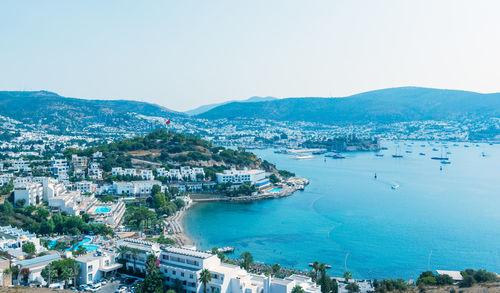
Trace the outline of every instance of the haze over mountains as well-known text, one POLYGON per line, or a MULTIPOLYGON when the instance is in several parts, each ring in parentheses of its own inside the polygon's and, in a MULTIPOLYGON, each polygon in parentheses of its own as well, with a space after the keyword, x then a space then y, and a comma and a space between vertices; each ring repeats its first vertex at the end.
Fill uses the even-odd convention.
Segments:
POLYGON ((262 97, 254 96, 245 100, 237 101, 229 101, 221 103, 217 103, 205 105, 203 105, 191 110, 185 111, 185 113, 191 116, 201 114, 219 106, 227 104, 233 102, 241 102, 245 103, 254 102, 258 102, 275 100, 278 98, 268 96, 266 97, 262 97))
POLYGON ((148 103, 128 100, 94 100, 71 98, 63 97, 55 93, 46 91, 0 91, 0 115, 8 117, 29 124, 37 124, 47 129, 55 131, 65 131, 78 130, 93 124, 99 124, 106 127, 116 127, 122 129, 133 129, 139 127, 147 127, 147 121, 137 118, 137 114, 148 116, 164 117, 168 118, 178 116, 184 116, 185 114, 173 111, 164 107, 148 103))
POLYGON ((414 87, 393 88, 377 90, 358 94, 342 98, 289 98, 270 101, 251 103, 234 102, 219 106, 196 116, 201 118, 212 119, 235 119, 239 118, 256 119, 268 119, 282 121, 303 121, 327 123, 360 123, 373 122, 386 123, 423 120, 444 120, 470 118, 483 118, 500 117, 500 93, 482 94, 474 92, 414 87))
MULTIPOLYGON (((407 121, 465 119, 500 117, 500 93, 482 94, 474 92, 414 87, 402 87, 371 91, 342 98, 324 98, 314 97, 278 99, 271 97, 255 97, 242 101, 207 105, 185 112, 195 118, 216 119, 268 119, 280 121, 299 121, 318 122, 328 124, 344 124, 373 122, 388 123, 407 121)), ((143 102, 124 100, 92 100, 62 97, 55 93, 44 91, 23 92, 19 91, 0 91, 0 115, 12 118, 25 123, 39 125, 48 130, 61 131, 72 131, 95 125, 95 127, 115 127, 122 130, 147 129, 153 127, 149 121, 142 118, 140 115, 167 118, 178 118, 189 119, 188 115, 161 106, 143 102)))

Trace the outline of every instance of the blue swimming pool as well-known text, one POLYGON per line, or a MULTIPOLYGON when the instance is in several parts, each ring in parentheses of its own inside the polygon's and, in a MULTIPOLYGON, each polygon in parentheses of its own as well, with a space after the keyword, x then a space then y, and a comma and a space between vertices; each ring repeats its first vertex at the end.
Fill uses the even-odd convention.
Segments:
POLYGON ((94 211, 94 213, 99 214, 108 213, 112 210, 109 207, 105 206, 101 206, 97 207, 94 211))
POLYGON ((272 193, 277 193, 281 192, 281 188, 273 188, 268 191, 272 193))
MULTIPOLYGON (((100 247, 96 245, 90 245, 84 244, 91 241, 91 238, 87 237, 86 237, 81 241, 77 243, 77 244, 72 247, 66 249, 66 251, 77 250, 79 246, 82 246, 86 248, 87 252, 91 252, 96 250, 100 247)), ((48 248, 54 248, 56 244, 56 240, 52 240, 48 245, 48 248)))

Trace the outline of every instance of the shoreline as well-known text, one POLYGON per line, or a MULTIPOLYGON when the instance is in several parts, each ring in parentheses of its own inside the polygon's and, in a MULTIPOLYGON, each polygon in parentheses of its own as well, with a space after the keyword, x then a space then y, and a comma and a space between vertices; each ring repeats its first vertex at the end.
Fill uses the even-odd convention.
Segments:
POLYGON ((189 208, 191 208, 196 202, 192 202, 189 206, 185 207, 171 217, 167 218, 164 222, 174 232, 171 234, 167 234, 166 237, 170 238, 175 241, 177 245, 181 247, 190 246, 194 246, 194 242, 187 234, 184 227, 184 218, 189 208))
POLYGON ((205 194, 201 193, 195 194, 191 194, 190 196, 193 202, 204 202, 223 201, 242 202, 262 200, 269 199, 274 199, 286 197, 291 195, 297 191, 302 190, 310 183, 306 178, 298 177, 292 177, 285 182, 278 186, 281 190, 278 192, 269 192, 269 190, 276 187, 269 188, 266 192, 256 195, 231 197, 217 194, 205 194))
POLYGON ((290 196, 297 191, 304 189, 309 182, 307 179, 299 177, 293 177, 288 179, 285 183, 281 185, 281 190, 275 193, 267 192, 260 195, 250 196, 229 197, 225 196, 208 194, 198 194, 204 196, 211 196, 207 198, 192 198, 193 194, 190 195, 192 202, 174 215, 164 220, 166 225, 172 230, 173 234, 167 234, 168 237, 175 241, 178 246, 183 247, 189 246, 198 248, 193 240, 188 235, 185 229, 185 216, 189 209, 194 205, 199 202, 231 201, 232 202, 245 202, 269 199, 276 199, 290 196))

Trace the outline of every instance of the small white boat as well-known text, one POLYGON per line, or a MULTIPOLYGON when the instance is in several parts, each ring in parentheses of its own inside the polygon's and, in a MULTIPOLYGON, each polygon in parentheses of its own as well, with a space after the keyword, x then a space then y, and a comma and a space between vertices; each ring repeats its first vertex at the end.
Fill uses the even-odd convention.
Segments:
POLYGON ((296 156, 295 159, 298 160, 308 159, 312 159, 315 157, 311 155, 305 155, 303 156, 296 156))
POLYGON ((391 186, 391 190, 392 188, 394 190, 399 188, 399 185, 398 184, 394 184, 391 186))

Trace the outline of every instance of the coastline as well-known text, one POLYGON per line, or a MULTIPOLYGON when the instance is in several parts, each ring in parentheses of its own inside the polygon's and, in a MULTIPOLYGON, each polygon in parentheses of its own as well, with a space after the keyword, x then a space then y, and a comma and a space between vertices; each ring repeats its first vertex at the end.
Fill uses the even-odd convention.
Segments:
POLYGON ((174 215, 166 219, 165 222, 173 232, 172 234, 168 234, 167 237, 168 237, 175 241, 177 245, 181 247, 185 247, 194 246, 194 242, 192 240, 187 234, 184 227, 184 218, 186 214, 188 209, 196 203, 192 202, 189 206, 185 207, 174 215))
POLYGON ((271 199, 283 198, 291 195, 298 190, 303 190, 309 182, 307 179, 298 177, 289 178, 284 185, 283 183, 279 192, 269 192, 270 189, 260 195, 248 196, 229 197, 216 194, 192 194, 190 195, 192 202, 174 215, 165 220, 165 224, 172 230, 172 234, 168 234, 168 237, 175 241, 178 246, 183 247, 196 247, 195 243, 188 235, 185 229, 185 216, 189 209, 194 205, 199 202, 227 201, 238 202, 244 202, 271 199))
POLYGON ((244 202, 251 201, 263 200, 268 199, 274 199, 286 197, 291 195, 295 192, 299 190, 303 190, 309 182, 306 178, 296 177, 291 177, 286 182, 279 185, 280 190, 277 192, 270 192, 271 188, 269 188, 261 194, 246 196, 241 196, 231 197, 218 194, 191 194, 190 196, 193 202, 222 201, 244 202))

